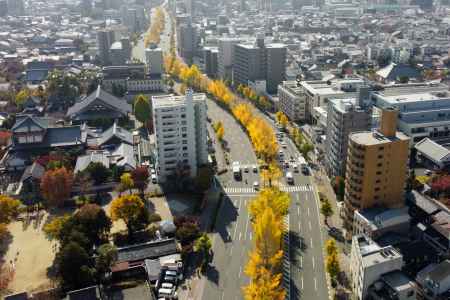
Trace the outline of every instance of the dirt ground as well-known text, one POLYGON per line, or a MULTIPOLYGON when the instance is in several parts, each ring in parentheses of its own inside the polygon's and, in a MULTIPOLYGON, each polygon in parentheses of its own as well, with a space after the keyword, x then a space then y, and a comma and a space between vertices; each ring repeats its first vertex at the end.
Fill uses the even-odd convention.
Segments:
POLYGON ((48 218, 48 213, 41 212, 41 215, 38 220, 35 219, 28 223, 20 221, 13 222, 8 227, 12 237, 12 241, 9 245, 8 250, 3 258, 6 262, 12 266, 15 271, 14 276, 8 287, 9 292, 17 292, 26 291, 30 292, 52 287, 52 283, 47 276, 47 268, 51 266, 54 259, 56 247, 56 243, 48 240, 45 235, 42 229, 48 218))

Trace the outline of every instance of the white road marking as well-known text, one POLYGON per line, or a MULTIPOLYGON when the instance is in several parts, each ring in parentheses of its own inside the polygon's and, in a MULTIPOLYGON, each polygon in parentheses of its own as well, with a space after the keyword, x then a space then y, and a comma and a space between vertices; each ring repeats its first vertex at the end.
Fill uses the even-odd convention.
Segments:
POLYGON ((242 266, 240 266, 239 271, 239 275, 238 275, 240 279, 242 271, 242 266))
POLYGON ((300 215, 300 207, 298 205, 297 209, 299 217, 300 215))
POLYGON ((311 221, 309 221, 309 228, 312 232, 312 228, 311 221))
POLYGON ((314 285, 316 292, 317 290, 317 281, 315 276, 314 278, 314 285))
POLYGON ((303 268, 303 258, 301 255, 300 260, 300 267, 303 268))
POLYGON ((237 240, 241 240, 242 231, 241 233, 240 231, 239 235, 239 239, 237 240))
POLYGON ((230 256, 232 256, 233 250, 233 244, 231 247, 230 256))
POLYGON ((222 291, 222 293, 221 300, 225 299, 224 298, 224 291, 222 291))
POLYGON ((248 214, 247 217, 245 229, 244 236, 244 240, 246 240, 247 233, 248 231, 248 226, 250 217, 248 214))
POLYGON ((314 270, 315 268, 315 260, 313 255, 312 260, 312 264, 314 270))
POLYGON ((309 217, 310 214, 310 210, 308 206, 307 213, 309 217))
POLYGON ((250 232, 250 236, 249 239, 252 240, 252 232, 250 232))
POLYGON ((313 241, 311 237, 310 241, 311 243, 311 248, 313 248, 313 241))
POLYGON ((302 290, 304 285, 303 284, 303 275, 301 278, 301 288, 302 290))
POLYGON ((299 231, 301 231, 301 222, 298 223, 299 231))

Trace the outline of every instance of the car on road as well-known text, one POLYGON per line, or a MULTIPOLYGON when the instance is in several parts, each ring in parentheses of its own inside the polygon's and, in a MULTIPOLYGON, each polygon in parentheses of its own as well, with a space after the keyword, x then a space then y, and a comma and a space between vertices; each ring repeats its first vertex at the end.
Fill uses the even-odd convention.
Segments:
POLYGON ((151 182, 154 184, 158 183, 157 182, 157 178, 156 174, 151 174, 151 182))
POLYGON ((288 184, 294 184, 294 180, 293 175, 291 172, 287 172, 286 175, 286 179, 288 184))
POLYGON ((289 168, 289 166, 290 166, 288 161, 284 161, 284 166, 285 168, 289 168))
POLYGON ((286 142, 282 141, 284 142, 281 142, 281 147, 284 149, 288 148, 287 147, 287 146, 286 142))
POLYGON ((328 234, 332 237, 336 239, 338 241, 344 241, 344 237, 342 233, 339 229, 335 227, 331 227, 328 231, 328 234))
POLYGON ((258 172, 258 168, 257 165, 253 165, 253 172, 256 173, 258 172))
POLYGON ((299 172, 298 165, 294 163, 292 166, 294 172, 297 173, 299 172))
POLYGON ((257 181, 256 180, 253 184, 253 188, 256 190, 260 189, 259 188, 259 182, 257 181))
POLYGON ((427 169, 424 171, 424 173, 427 177, 428 176, 432 175, 432 171, 427 169))
POLYGON ((244 172, 247 173, 249 172, 249 170, 248 166, 244 166, 244 172))

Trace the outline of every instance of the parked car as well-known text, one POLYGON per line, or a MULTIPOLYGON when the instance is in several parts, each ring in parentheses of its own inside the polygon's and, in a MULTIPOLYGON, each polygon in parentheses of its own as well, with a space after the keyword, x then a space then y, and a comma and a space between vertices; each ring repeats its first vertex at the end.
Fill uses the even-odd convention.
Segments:
POLYGON ((258 168, 257 165, 253 165, 253 172, 256 173, 258 172, 258 168))
POLYGON ((293 176, 291 172, 287 172, 286 175, 286 179, 288 184, 294 184, 294 181, 293 176))
POLYGON ((259 188, 259 182, 257 181, 256 180, 253 184, 253 188, 256 190, 260 189, 259 188))
POLYGON ((328 232, 329 235, 334 238, 338 241, 343 241, 344 239, 344 237, 342 233, 338 228, 334 227, 333 227, 329 229, 328 232))

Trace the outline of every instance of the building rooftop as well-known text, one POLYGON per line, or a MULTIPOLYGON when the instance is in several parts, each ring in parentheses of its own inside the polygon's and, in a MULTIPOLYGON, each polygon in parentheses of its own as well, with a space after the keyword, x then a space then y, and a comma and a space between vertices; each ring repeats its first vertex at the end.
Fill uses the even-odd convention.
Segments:
POLYGON ((364 267, 368 267, 391 260, 396 259, 402 258, 401 254, 395 250, 395 248, 391 246, 381 247, 371 239, 364 235, 360 235, 352 237, 357 243, 364 267))
MULTIPOLYGON (((152 96, 152 101, 154 109, 155 108, 172 107, 182 105, 185 103, 186 99, 186 95, 179 96, 173 95, 175 94, 172 94, 168 95, 164 95, 152 96)), ((193 101, 205 101, 207 96, 203 93, 197 93, 192 95, 193 97, 193 101)))
POLYGON ((408 136, 401 132, 397 131, 395 137, 389 137, 385 136, 378 131, 369 131, 365 132, 357 132, 349 134, 349 138, 353 141, 361 145, 370 146, 377 145, 381 145, 392 142, 397 141, 406 141, 410 139, 408 136))

